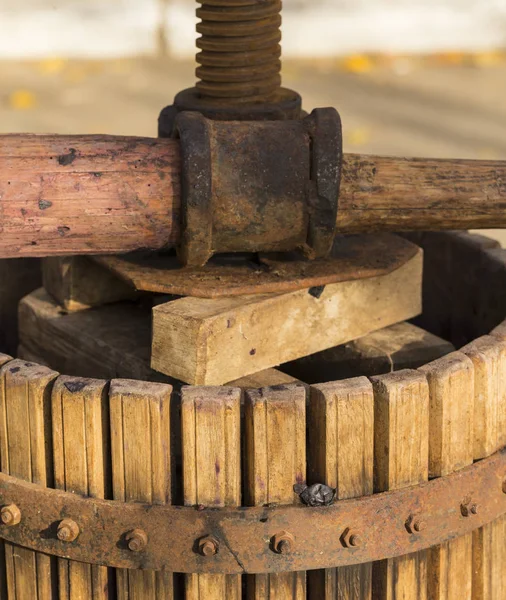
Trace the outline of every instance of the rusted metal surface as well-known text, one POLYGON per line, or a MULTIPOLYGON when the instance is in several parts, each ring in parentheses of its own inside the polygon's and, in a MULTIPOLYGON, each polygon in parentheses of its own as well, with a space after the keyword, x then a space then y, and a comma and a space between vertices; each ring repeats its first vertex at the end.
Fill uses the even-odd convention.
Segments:
POLYGON ((318 109, 303 121, 267 122, 218 122, 207 119, 198 113, 186 112, 179 115, 176 121, 176 128, 181 141, 183 234, 180 246, 180 257, 185 265, 202 267, 214 253, 248 251, 276 252, 305 247, 312 258, 326 257, 331 249, 335 231, 342 153, 341 122, 335 109, 318 109))
POLYGON ((260 573, 294 571, 350 565, 404 555, 434 546, 468 533, 506 513, 506 495, 503 488, 506 477, 506 449, 489 458, 449 476, 419 486, 357 499, 340 501, 328 507, 287 506, 213 509, 127 503, 86 498, 71 493, 45 488, 0 474, 0 503, 5 506, 15 505, 20 511, 21 521, 16 526, 0 525, 0 536, 9 541, 41 552, 83 562, 124 568, 164 570, 187 573, 260 573), (58 538, 59 526, 70 521, 77 526, 78 535, 74 540, 62 541, 58 538), (466 517, 460 508, 469 499, 480 508, 466 517))
POLYGON ((199 80, 194 88, 184 90, 177 95, 173 104, 162 111, 159 118, 159 137, 169 137, 173 134, 176 115, 183 111, 196 111, 213 120, 238 120, 243 121, 300 119, 302 115, 300 95, 295 92, 281 87, 281 30, 281 0, 206 0, 196 13, 201 20, 197 25, 197 32, 202 35, 197 40, 198 53, 196 59, 199 64, 196 73, 199 80))
POLYGON ((176 256, 146 254, 121 257, 109 256, 94 257, 96 261, 106 267, 137 290, 166 294, 210 298, 277 292, 288 292, 300 289, 314 289, 329 284, 384 275, 399 268, 416 254, 417 246, 400 237, 388 234, 344 236, 335 240, 332 258, 312 261, 300 259, 300 255, 284 255, 254 254, 216 257, 200 268, 181 268, 176 256))

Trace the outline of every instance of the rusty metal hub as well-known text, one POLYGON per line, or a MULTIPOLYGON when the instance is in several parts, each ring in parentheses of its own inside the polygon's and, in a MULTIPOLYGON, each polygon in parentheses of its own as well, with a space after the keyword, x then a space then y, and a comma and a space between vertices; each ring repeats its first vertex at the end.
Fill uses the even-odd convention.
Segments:
POLYGON ((171 572, 236 574, 298 571, 358 564, 404 555, 438 545, 479 528, 506 513, 506 449, 493 456, 451 475, 415 487, 339 502, 327 507, 288 506, 208 509, 201 506, 195 508, 101 500, 42 487, 0 473, 0 504, 18 517, 2 520, 0 537, 10 542, 44 553, 82 562, 121 568, 167 570, 171 572))

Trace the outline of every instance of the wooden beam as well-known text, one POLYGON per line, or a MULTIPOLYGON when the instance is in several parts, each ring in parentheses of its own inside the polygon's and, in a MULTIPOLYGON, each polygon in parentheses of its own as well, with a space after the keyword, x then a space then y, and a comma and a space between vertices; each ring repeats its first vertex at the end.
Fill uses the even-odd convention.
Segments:
POLYGON ((42 260, 43 284, 46 291, 61 307, 68 311, 76 311, 124 300, 136 298, 136 293, 134 289, 115 276, 108 270, 86 257, 50 257, 42 260))
MULTIPOLYGON (((312 386, 308 410, 308 428, 311 438, 308 450, 308 483, 324 483, 336 489, 336 501, 373 494, 373 484, 374 402, 372 385, 365 377, 312 386)), ((317 598, 321 600, 370 600, 372 592, 372 563, 367 563, 362 565, 316 571, 308 573, 308 582, 311 598, 317 598)), ((363 536, 365 532, 355 532, 363 536)))
MULTIPOLYGON (((185 387, 182 391, 181 411, 184 501, 186 506, 195 506, 202 505, 208 507, 239 506, 241 502, 241 463, 240 390, 232 388, 195 388, 185 387)), ((241 576, 196 574, 190 574, 185 576, 186 586, 186 600, 240 600, 242 596, 241 587, 241 576)), ((215 540, 218 544, 224 540, 215 540)))
MULTIPOLYGON (((375 492, 382 492, 421 484, 428 480, 429 387, 425 376, 419 372, 406 370, 372 378, 375 400, 375 447, 374 484, 375 492)), ((406 600, 427 600, 427 552, 423 551, 408 555, 375 563, 373 569, 374 586, 373 591, 373 600, 392 600, 399 598, 406 600)))
MULTIPOLYGON (((113 499, 125 502, 144 502, 150 504, 167 504, 171 502, 171 472, 170 415, 171 387, 163 384, 126 380, 112 380, 110 388, 110 409, 113 499)), ((118 600, 142 599, 147 600, 173 600, 173 577, 171 573, 146 570, 130 570, 116 569, 118 600)))
POLYGON ((274 294, 218 299, 184 298, 153 308, 153 322, 152 367, 156 370, 191 384, 218 385, 348 341, 389 325, 416 316, 421 310, 422 256, 420 252, 396 271, 383 276, 328 285, 316 294, 312 289, 283 294, 274 294))
MULTIPOLYGON (((306 482, 306 391, 303 385, 291 385, 247 391, 245 401, 245 442, 246 446, 245 463, 245 501, 247 506, 262 506, 272 504, 290 504, 299 503, 300 499, 294 490, 294 484, 306 482)), ((306 572, 276 573, 247 576, 247 600, 268 600, 272 598, 279 600, 306 600, 306 572)), ((297 532, 287 532, 295 537, 293 544, 297 544, 297 532)))
MULTIPOLYGON (((431 478, 445 476, 473 463, 474 370, 472 361, 462 353, 455 352, 420 369, 426 376, 429 384, 430 396, 429 423, 429 474, 431 478)), ((431 548, 428 552, 428 595, 431 600, 471 600, 473 571, 472 562, 473 534, 468 534, 450 542, 431 548)), ((425 519, 423 513, 417 517, 421 520, 425 519)))
POLYGON ((286 364, 281 367, 283 371, 310 384, 319 383, 361 376, 372 376, 409 368, 414 369, 439 358, 455 350, 451 343, 407 322, 403 322, 376 331, 337 347, 322 351, 286 364))

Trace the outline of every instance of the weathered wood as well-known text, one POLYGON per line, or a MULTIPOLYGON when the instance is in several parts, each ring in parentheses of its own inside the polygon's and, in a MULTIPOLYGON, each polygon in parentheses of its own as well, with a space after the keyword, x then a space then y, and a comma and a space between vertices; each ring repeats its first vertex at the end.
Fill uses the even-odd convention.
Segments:
MULTIPOLYGON (((420 484, 428 480, 429 387, 425 376, 419 372, 406 370, 372 378, 375 400, 375 445, 374 488, 377 493, 420 484)), ((378 600, 394 600, 399 597, 405 600, 427 600, 427 553, 424 551, 397 558, 376 562, 373 567, 373 599, 378 600)))
MULTIPOLYGON (((475 373, 474 408, 475 429, 474 434, 474 459, 480 459, 488 456, 506 445, 506 340, 504 324, 491 332, 491 336, 481 338, 461 349, 473 361, 475 373)), ((501 600, 506 595, 506 549, 504 543, 506 531, 506 517, 504 517, 473 532, 473 573, 472 596, 473 600, 501 600)))
POLYGON ((175 243, 179 236, 179 156, 177 143, 171 140, 101 136, 64 136, 8 135, 0 137, 0 249, 0 256, 6 257, 115 253, 125 252, 144 247, 160 248, 175 243))
POLYGON ((42 260, 43 278, 43 285, 48 294, 61 306, 68 311, 76 311, 124 300, 135 298, 136 294, 134 289, 115 276, 108 270, 86 257, 50 257, 42 260))
MULTIPOLYGON (((108 410, 107 386, 106 381, 74 378, 66 376, 59 378, 55 383, 52 394, 52 410, 55 488, 95 498, 111 498, 110 473, 109 417, 108 410)), ((111 592, 107 567, 94 566, 58 558, 59 592, 60 600, 90 599, 107 600, 111 592)))
POLYGON ((19 307, 20 321, 20 349, 19 356, 44 363, 68 375, 98 378, 111 378, 118 377, 165 382, 170 379, 150 369, 151 337, 151 307, 126 302, 98 308, 93 310, 66 314, 58 305, 42 288, 22 299, 19 307))
POLYGON ((278 385, 286 385, 301 382, 297 379, 276 369, 271 368, 241 378, 227 384, 227 386, 236 387, 243 389, 253 389, 266 387, 270 387, 278 385))
MULTIPOLYGON (((259 506, 271 504, 290 504, 301 502, 294 490, 294 484, 306 482, 306 420, 305 416, 306 400, 306 391, 303 385, 290 385, 246 391, 245 404, 245 503, 249 506, 259 506)), ((247 599, 252 600, 306 600, 306 572, 282 573, 247 576, 247 599)), ((297 532, 287 532, 294 536, 294 544, 297 544, 297 532)))
POLYGON ((286 364, 282 365, 283 371, 310 384, 319 383, 360 376, 372 376, 409 368, 414 369, 441 357, 455 350, 451 343, 409 323, 403 322, 379 330, 337 347, 322 351, 286 364))
MULTIPOLYGON (((474 394, 474 369, 471 360, 462 353, 453 353, 419 369, 428 379, 430 394, 429 425, 429 477, 443 477, 473 463, 473 416, 474 394)), ((472 558, 473 536, 469 534, 429 550, 428 583, 428 596, 430 600, 471 600, 472 586, 472 558)), ((422 513, 419 518, 425 518, 422 513)))
MULTIPOLYGON (((44 486, 53 486, 53 467, 51 443, 51 387, 58 373, 45 368, 18 360, 14 360, 0 368, 0 456, 2 472, 44 486)), ((56 578, 56 559, 5 542, 5 554, 7 578, 7 598, 22 599, 53 600, 57 589, 56 578)))
MULTIPOLYGON (((5 135, 0 137, 0 257, 119 253, 142 248, 158 249, 178 243, 180 236, 180 162, 178 141, 168 139, 128 138, 108 136, 5 135)), ((438 160, 346 155, 343 162, 343 176, 336 224, 338 233, 432 229, 481 228, 506 226, 506 219, 503 205, 506 165, 500 161, 438 160)))
MULTIPOLYGON (((163 384, 141 382, 129 380, 112 380, 109 394, 110 404, 113 499, 125 502, 139 501, 154 504, 166 504, 171 502, 170 437, 170 411, 171 387, 163 384)), ((145 570, 132 571, 116 570, 118 600, 173 600, 173 577, 170 573, 145 570)))
MULTIPOLYGON (((237 506, 241 504, 241 456, 240 407, 241 391, 233 388, 197 388, 183 387, 181 396, 184 504, 188 506, 195 506, 199 505, 217 507, 230 505, 237 506)), ((241 600, 241 576, 192 574, 186 576, 186 600, 241 600)))
POLYGON ((21 299, 41 285, 40 261, 36 259, 20 259, 16 260, 0 260, 0 351, 16 354, 18 339, 18 304, 21 299))
MULTIPOLYGON (((365 377, 312 386, 308 412, 308 429, 310 433, 310 443, 308 447, 308 483, 324 483, 336 489, 336 499, 345 499, 370 495, 373 491, 374 402, 372 384, 365 377)), ((311 598, 323 600, 367 600, 371 598, 372 588, 372 563, 308 573, 308 584, 311 598)))
POLYGON ((504 226, 506 216, 503 205, 506 192, 506 164, 501 161, 437 160, 414 158, 398 158, 347 154, 344 158, 337 224, 338 231, 342 232, 432 230, 496 228, 504 226))
POLYGON ((422 255, 418 252, 415 257, 394 272, 384 276, 328 285, 317 294, 312 289, 283 294, 272 294, 220 299, 184 298, 153 308, 153 340, 151 365, 156 370, 192 384, 221 384, 345 342, 391 324, 413 317, 420 312, 422 255))

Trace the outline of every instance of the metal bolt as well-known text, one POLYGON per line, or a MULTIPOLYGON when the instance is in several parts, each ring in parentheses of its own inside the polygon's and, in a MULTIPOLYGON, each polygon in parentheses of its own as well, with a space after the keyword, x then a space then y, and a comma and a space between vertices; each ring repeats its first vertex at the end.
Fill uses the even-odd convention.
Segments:
POLYGON ((478 512, 478 505, 475 503, 467 502, 461 504, 461 512, 462 516, 467 517, 471 516, 472 515, 476 515, 478 512))
POLYGON ((426 528, 426 522, 419 517, 411 514, 405 524, 407 530, 410 534, 419 533, 426 528))
POLYGON ((19 508, 14 504, 3 506, 0 512, 0 519, 3 524, 7 526, 14 526, 20 523, 21 519, 21 512, 19 508))
POLYGON ((346 528, 340 539, 343 546, 347 548, 354 547, 358 547, 363 544, 363 540, 361 535, 350 528, 346 528))
POLYGON ((146 533, 141 529, 135 529, 126 534, 126 539, 129 550, 133 552, 139 552, 145 549, 148 541, 148 537, 146 533))
POLYGON ((70 519, 63 519, 59 524, 57 530, 57 537, 60 541, 67 542, 72 542, 76 540, 80 533, 79 525, 74 521, 70 519))
POLYGON ((199 540, 199 553, 203 556, 209 557, 217 554, 219 550, 219 542, 213 536, 207 536, 199 540))
POLYGON ((273 551, 279 554, 287 554, 291 552, 295 543, 295 539, 293 535, 286 531, 280 531, 273 536, 271 540, 272 546, 273 551))

